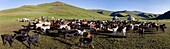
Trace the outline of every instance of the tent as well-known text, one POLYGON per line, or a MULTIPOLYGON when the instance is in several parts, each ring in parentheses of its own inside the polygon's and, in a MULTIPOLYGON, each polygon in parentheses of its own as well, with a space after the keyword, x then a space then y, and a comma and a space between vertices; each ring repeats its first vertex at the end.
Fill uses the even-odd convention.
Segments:
POLYGON ((135 18, 129 15, 127 19, 128 20, 135 20, 135 18))
POLYGON ((118 20, 120 19, 116 16, 115 16, 111 19, 114 20, 118 20))

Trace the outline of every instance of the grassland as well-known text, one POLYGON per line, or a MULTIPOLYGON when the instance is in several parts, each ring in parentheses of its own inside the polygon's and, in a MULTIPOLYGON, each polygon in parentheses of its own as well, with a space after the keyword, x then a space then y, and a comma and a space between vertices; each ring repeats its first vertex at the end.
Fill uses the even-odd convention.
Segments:
MULTIPOLYGON (((63 7, 59 7, 63 4, 60 5, 56 4, 51 4, 57 6, 55 8, 57 9, 52 9, 55 7, 50 4, 43 4, 35 6, 25 6, 18 8, 6 10, 0 11, 0 34, 14 34, 13 30, 14 31, 18 31, 21 27, 21 25, 27 25, 27 23, 25 22, 21 22, 17 21, 17 18, 20 18, 27 17, 31 19, 42 16, 49 16, 49 19, 51 16, 55 16, 57 18, 63 18, 68 19, 72 18, 83 19, 93 19, 92 17, 97 17, 96 18, 96 20, 110 20, 110 17, 108 16, 101 15, 94 12, 79 8, 76 8, 72 6, 68 5, 67 5, 63 7), (56 11, 61 11, 57 13, 56 11), (68 8, 63 8, 66 7, 68 8), (93 16, 91 17, 88 16, 93 16)), ((149 21, 156 22, 160 24, 166 23, 165 24, 167 25, 167 29, 166 33, 162 33, 161 31, 156 32, 152 32, 155 34, 145 34, 142 38, 140 35, 139 37, 137 33, 133 33, 129 32, 127 34, 127 38, 121 38, 107 37, 112 33, 103 32, 99 32, 96 34, 92 34, 94 37, 93 41, 94 49, 169 49, 170 47, 170 29, 170 21, 168 20, 139 20, 142 21, 149 21)), ((38 47, 32 46, 33 49, 74 49, 79 48, 79 47, 75 45, 80 37, 68 38, 65 39, 61 37, 55 36, 57 37, 50 36, 40 35, 39 40, 39 45, 38 47)), ((0 49, 26 49, 26 46, 25 46, 20 42, 16 40, 14 41, 13 46, 14 47, 7 46, 3 46, 2 41, 2 39, 0 39, 0 49)), ((126 17, 123 17, 122 20, 126 19, 126 17)), ((30 35, 34 34, 32 33, 34 32, 30 32, 30 35)), ((121 35, 121 33, 118 33, 118 35, 121 35)), ((27 42, 23 42, 26 43, 28 46, 27 42)), ((81 48, 84 49, 88 49, 86 48, 81 48)), ((54 34, 58 32, 54 32, 54 34)))
MULTIPOLYGON (((128 32, 127 34, 127 38, 116 38, 108 37, 110 33, 104 32, 100 32, 96 34, 92 34, 95 35, 93 42, 94 48, 97 49, 99 48, 104 49, 122 49, 127 48, 132 49, 136 48, 134 49, 169 49, 170 47, 169 43, 170 44, 169 40, 170 42, 169 36, 170 38, 169 28, 170 22, 163 20, 157 20, 159 21, 153 20, 140 20, 143 21, 150 21, 157 22, 161 24, 165 23, 166 24, 168 28, 167 27, 167 32, 165 33, 159 32, 161 31, 157 32, 153 32, 156 34, 145 34, 144 37, 138 36, 138 34, 136 33, 132 33, 128 32)), ((55 49, 71 49, 80 48, 74 44, 77 43, 79 38, 81 37, 78 37, 64 39, 61 35, 61 37, 59 37, 55 36, 57 37, 50 36, 40 35, 39 42, 39 47, 34 47, 34 46, 31 48, 36 49, 50 49, 48 48, 55 49)), ((13 30, 14 31, 16 31, 20 29, 21 25, 25 25, 28 23, 19 22, 15 19, 8 19, 4 18, 7 20, 1 20, 0 23, 1 21, 0 31, 1 33, 0 34, 14 34, 13 30)), ((1 39, 0 40, 0 48, 3 49, 24 49, 26 48, 23 44, 16 40, 15 40, 13 45, 16 45, 12 47, 8 46, 10 45, 6 46, 3 46, 1 39)), ((32 32, 29 33, 32 34, 32 32)), ((121 35, 121 33, 118 34, 121 35)), ((56 33, 58 32, 53 32, 56 33)))

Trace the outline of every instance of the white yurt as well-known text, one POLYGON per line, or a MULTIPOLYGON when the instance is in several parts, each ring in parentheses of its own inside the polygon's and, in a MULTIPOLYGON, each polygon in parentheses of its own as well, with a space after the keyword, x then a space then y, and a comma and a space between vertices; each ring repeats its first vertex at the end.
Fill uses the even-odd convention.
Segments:
POLYGON ((114 20, 118 20, 120 19, 116 16, 115 16, 111 19, 114 20))
POLYGON ((127 19, 127 20, 134 21, 135 19, 135 18, 129 15, 127 19))

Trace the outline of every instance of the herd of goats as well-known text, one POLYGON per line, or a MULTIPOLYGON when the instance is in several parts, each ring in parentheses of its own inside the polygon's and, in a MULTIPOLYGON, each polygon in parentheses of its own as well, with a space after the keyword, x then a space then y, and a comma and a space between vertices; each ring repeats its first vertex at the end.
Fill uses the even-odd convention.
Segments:
POLYGON ((104 20, 91 20, 75 19, 55 19, 53 16, 50 20, 43 18, 45 17, 39 17, 41 18, 36 18, 33 20, 29 20, 28 18, 24 18, 20 21, 24 22, 28 22, 28 24, 27 26, 23 26, 19 31, 19 32, 21 36, 19 38, 17 34, 11 35, 7 34, 1 35, 2 39, 4 45, 6 45, 7 41, 12 47, 12 43, 13 43, 15 39, 21 39, 21 41, 27 41, 29 45, 28 49, 29 48, 31 48, 31 45, 38 46, 38 43, 37 45, 39 34, 40 32, 44 34, 45 35, 52 32, 52 31, 56 30, 63 35, 64 39, 65 37, 82 36, 82 38, 80 38, 78 43, 79 43, 80 46, 84 45, 89 46, 90 46, 91 42, 92 42, 92 38, 93 38, 91 34, 94 33, 98 33, 98 31, 109 31, 113 33, 109 35, 116 36, 117 36, 117 32, 121 32, 122 33, 122 37, 124 37, 126 36, 126 32, 129 31, 137 33, 139 33, 139 35, 143 35, 146 31, 146 30, 150 29, 158 31, 159 29, 163 32, 165 32, 166 26, 165 24, 160 24, 153 22, 145 22, 135 21, 127 20, 123 21, 117 20, 112 21, 104 20), (35 34, 31 36, 29 36, 29 32, 32 30, 36 30, 37 33, 33 33, 35 34))

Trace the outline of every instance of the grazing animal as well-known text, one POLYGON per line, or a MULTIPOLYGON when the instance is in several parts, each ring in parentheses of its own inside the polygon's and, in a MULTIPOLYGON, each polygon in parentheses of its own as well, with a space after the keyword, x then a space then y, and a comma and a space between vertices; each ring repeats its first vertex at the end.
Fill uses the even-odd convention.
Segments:
POLYGON ((68 36, 72 37, 76 35, 78 32, 77 30, 65 30, 64 37, 65 38, 68 36))
POLYGON ((35 46, 38 46, 38 43, 37 45, 35 44, 39 42, 38 41, 39 35, 40 34, 36 33, 32 36, 27 36, 26 39, 29 45, 29 47, 30 49, 32 44, 35 46))
POLYGON ((96 32, 96 28, 94 27, 90 27, 90 31, 91 33, 95 33, 96 32))
POLYGON ((84 37, 79 39, 79 42, 80 46, 86 46, 90 47, 92 42, 92 38, 91 34, 87 33, 82 36, 86 36, 84 37))
POLYGON ((152 25, 152 29, 153 28, 157 29, 155 30, 158 31, 159 25, 157 23, 153 23, 152 25))
POLYGON ((128 27, 123 26, 122 33, 124 37, 126 33, 126 28, 128 27))
POLYGON ((117 25, 116 28, 113 28, 113 35, 115 36, 119 27, 117 25))
POLYGON ((22 18, 22 22, 28 22, 30 20, 27 18, 22 18))
POLYGON ((160 24, 160 29, 164 32, 165 32, 166 26, 167 25, 163 24, 161 26, 160 24))
POLYGON ((66 30, 71 30, 71 27, 67 25, 60 25, 59 29, 66 28, 68 29, 66 30))
POLYGON ((19 30, 19 31, 23 36, 27 36, 29 32, 29 29, 25 27, 24 28, 19 30))
POLYGON ((83 35, 84 31, 85 32, 87 31, 84 29, 77 29, 79 35, 83 35))
POLYGON ((50 26, 43 26, 42 25, 41 30, 43 30, 44 34, 46 34, 48 29, 50 29, 50 26))
POLYGON ((12 45, 12 44, 17 36, 16 34, 12 35, 6 34, 2 35, 1 36, 3 42, 3 46, 4 44, 5 46, 7 41, 11 47, 12 45))
POLYGON ((145 29, 143 27, 139 27, 138 32, 139 32, 139 36, 142 35, 143 36, 145 29))

